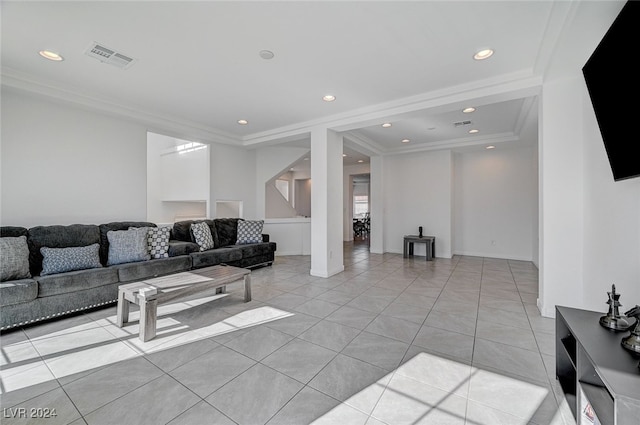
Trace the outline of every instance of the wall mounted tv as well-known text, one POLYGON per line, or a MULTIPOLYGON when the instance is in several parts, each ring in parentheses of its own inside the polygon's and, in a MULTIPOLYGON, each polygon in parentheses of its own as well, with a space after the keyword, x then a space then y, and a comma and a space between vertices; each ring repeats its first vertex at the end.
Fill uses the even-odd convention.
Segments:
POLYGON ((635 64, 640 25, 640 1, 628 0, 607 32, 582 69, 586 84, 615 181, 627 179, 640 176, 640 136, 636 125, 640 120, 636 111, 636 103, 640 101, 640 72, 635 64))

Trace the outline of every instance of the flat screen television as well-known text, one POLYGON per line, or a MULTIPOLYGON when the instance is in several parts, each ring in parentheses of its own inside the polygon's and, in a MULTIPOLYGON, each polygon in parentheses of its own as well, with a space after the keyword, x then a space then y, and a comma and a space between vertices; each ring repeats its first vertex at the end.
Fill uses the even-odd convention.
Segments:
POLYGON ((640 38, 640 1, 628 0, 621 10, 611 26, 582 69, 583 74, 612 171, 614 180, 618 181, 640 176, 640 134, 636 124, 640 121, 640 117, 636 111, 637 104, 640 100, 640 71, 635 63, 637 59, 638 45, 640 38))

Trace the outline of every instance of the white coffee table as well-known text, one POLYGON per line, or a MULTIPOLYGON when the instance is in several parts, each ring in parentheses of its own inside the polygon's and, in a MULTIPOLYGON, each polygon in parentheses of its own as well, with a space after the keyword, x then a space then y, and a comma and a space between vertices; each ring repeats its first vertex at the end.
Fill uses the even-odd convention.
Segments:
POLYGON ((130 302, 140 306, 140 324, 139 339, 145 342, 155 337, 156 333, 157 309, 158 304, 167 302, 179 298, 195 294, 213 288, 220 288, 220 292, 225 291, 225 285, 244 278, 245 302, 251 301, 251 270, 232 266, 217 265, 203 268, 121 285, 118 289, 117 320, 117 326, 122 327, 128 322, 130 302))

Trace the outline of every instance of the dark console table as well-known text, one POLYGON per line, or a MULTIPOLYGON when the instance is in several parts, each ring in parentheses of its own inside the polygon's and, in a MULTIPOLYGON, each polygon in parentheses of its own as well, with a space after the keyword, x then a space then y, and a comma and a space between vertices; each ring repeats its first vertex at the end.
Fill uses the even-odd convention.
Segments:
POLYGON ((408 256, 413 256, 414 248, 414 243, 424 243, 426 247, 426 261, 431 261, 435 255, 435 236, 405 235, 404 238, 403 254, 403 258, 408 258, 408 256))
POLYGON ((599 324, 599 318, 606 313, 556 306, 556 375, 578 425, 593 424, 586 418, 589 404, 602 425, 640 425, 640 379, 639 358, 621 346, 620 341, 630 332, 616 332, 606 329, 599 324))

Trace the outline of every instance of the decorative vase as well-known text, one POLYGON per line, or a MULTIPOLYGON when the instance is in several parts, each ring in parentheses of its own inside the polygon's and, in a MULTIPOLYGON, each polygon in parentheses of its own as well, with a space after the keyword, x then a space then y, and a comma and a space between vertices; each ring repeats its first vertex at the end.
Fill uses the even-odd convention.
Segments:
POLYGON ((419 238, 422 238, 423 236, 423 228, 421 225, 419 228, 419 238))

